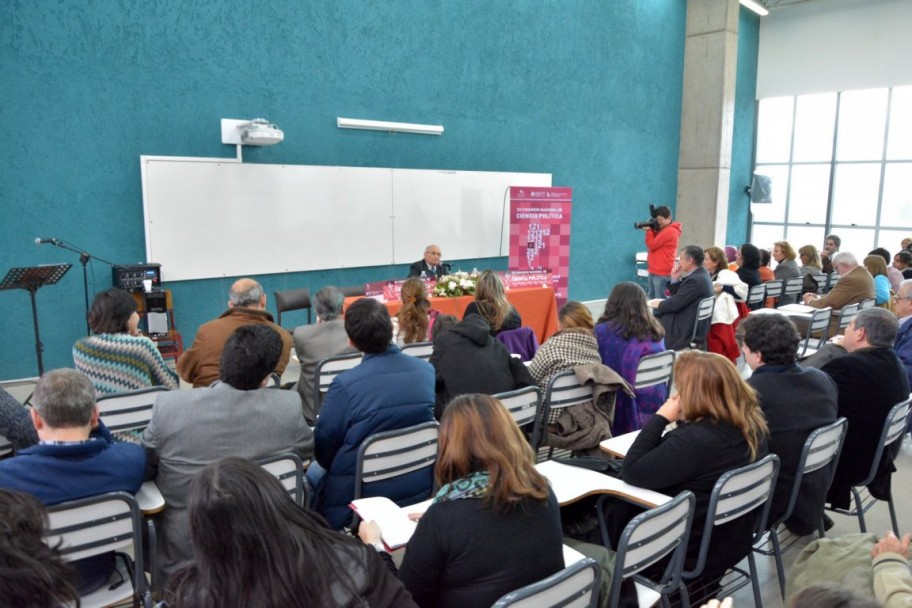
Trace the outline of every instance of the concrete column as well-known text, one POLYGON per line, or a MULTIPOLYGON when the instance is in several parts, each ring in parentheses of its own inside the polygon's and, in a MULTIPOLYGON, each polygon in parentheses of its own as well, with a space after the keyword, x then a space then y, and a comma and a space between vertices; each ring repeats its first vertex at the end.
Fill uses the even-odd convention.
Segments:
POLYGON ((687 0, 687 12, 677 197, 675 219, 683 223, 682 244, 695 244, 700 246, 725 245, 727 222, 735 96, 739 10, 739 0, 687 0))

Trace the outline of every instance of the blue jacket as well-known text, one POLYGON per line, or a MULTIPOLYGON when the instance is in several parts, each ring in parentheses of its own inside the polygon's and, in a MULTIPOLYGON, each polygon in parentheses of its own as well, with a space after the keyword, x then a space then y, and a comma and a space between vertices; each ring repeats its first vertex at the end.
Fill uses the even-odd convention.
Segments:
POLYGON ((894 350, 896 354, 902 362, 906 370, 910 385, 912 387, 912 319, 909 319, 900 325, 894 344, 894 350))
MULTIPOLYGON (((40 443, 18 451, 14 458, 0 461, 0 487, 33 495, 46 505, 51 505, 110 492, 123 491, 135 494, 143 483, 146 454, 140 445, 114 442, 108 429, 100 422, 87 443, 64 445, 44 445, 40 443)), ((74 563, 79 577, 78 588, 83 593, 98 587, 107 579, 114 566, 113 553, 82 559, 74 563)))
MULTIPOLYGON (((359 365, 337 376, 326 394, 315 429, 315 455, 318 463, 327 471, 318 488, 318 509, 327 519, 333 528, 341 528, 351 520, 352 512, 348 506, 354 495, 354 478, 359 447, 367 437, 380 432, 404 428, 433 420, 434 392, 434 368, 426 361, 402 354, 396 345, 391 345, 385 353, 366 354, 359 365)), ((428 498, 432 485, 432 470, 426 469, 384 481, 373 482, 366 487, 364 496, 385 496, 404 506, 428 498)))

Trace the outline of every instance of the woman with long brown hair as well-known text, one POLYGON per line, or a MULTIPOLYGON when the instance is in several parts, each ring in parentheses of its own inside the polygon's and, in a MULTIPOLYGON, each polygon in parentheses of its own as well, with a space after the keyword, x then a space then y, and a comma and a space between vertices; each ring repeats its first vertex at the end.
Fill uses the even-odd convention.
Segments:
MULTIPOLYGON (((446 408, 439 431, 439 449, 435 473, 440 488, 408 544, 399 574, 400 578, 420 607, 488 607, 504 594, 553 574, 563 568, 561 523, 557 501, 546 480, 534 467, 532 450, 511 416, 499 401, 487 395, 469 394, 455 398, 446 408)), ((368 543, 376 541, 376 525, 362 525, 361 539, 368 543)))
POLYGON ((491 336, 496 335, 503 331, 517 329, 522 325, 521 316, 507 300, 502 282, 496 271, 486 270, 480 274, 476 285, 475 300, 468 305, 464 311, 463 318, 471 314, 477 314, 486 320, 491 327, 491 336))
MULTIPOLYGON (((623 481, 673 496, 684 490, 691 490, 696 496, 695 514, 688 545, 686 567, 693 567, 697 558, 712 488, 723 473, 752 463, 766 454, 767 425, 754 390, 745 383, 731 361, 721 355, 697 351, 685 351, 678 356, 675 367, 675 382, 679 393, 669 398, 643 428, 626 455, 622 471, 623 481), (666 425, 677 421, 678 427, 662 436, 666 425)), ((713 533, 703 576, 714 580, 743 558, 751 549, 754 520, 747 516, 719 526, 713 533)))
POLYGON ((402 306, 397 314, 393 319, 393 334, 395 342, 399 345, 428 341, 430 338, 431 328, 438 312, 430 308, 431 304, 427 296, 425 285, 420 279, 412 277, 406 280, 402 285, 400 296, 402 306))

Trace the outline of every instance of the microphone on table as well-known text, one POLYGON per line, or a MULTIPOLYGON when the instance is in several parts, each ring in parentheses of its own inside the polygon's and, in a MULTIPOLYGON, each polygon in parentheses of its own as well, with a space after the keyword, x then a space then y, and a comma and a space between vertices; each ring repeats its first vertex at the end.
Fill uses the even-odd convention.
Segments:
POLYGON ((60 242, 57 238, 44 238, 36 237, 34 241, 36 245, 47 244, 58 245, 60 242))

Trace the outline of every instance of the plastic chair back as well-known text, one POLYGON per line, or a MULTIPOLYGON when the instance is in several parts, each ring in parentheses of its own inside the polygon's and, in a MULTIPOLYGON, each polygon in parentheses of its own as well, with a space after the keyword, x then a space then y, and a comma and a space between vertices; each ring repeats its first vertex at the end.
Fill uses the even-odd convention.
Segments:
POLYGON ((667 350, 662 352, 644 356, 640 360, 637 367, 634 386, 636 390, 642 389, 659 384, 664 384, 670 389, 672 381, 674 364, 676 355, 675 351, 671 350, 667 350))
POLYGON ((594 560, 585 558, 547 578, 502 596, 491 608, 595 608, 598 599, 600 580, 600 568, 594 560))
POLYGON ((361 498, 364 484, 389 479, 428 467, 433 467, 436 461, 438 446, 438 422, 427 422, 411 427, 374 434, 367 438, 359 448, 355 473, 354 499, 361 498))
POLYGON ((151 419, 154 404, 160 394, 169 390, 161 386, 155 386, 122 393, 110 394, 98 397, 97 404, 101 419, 111 433, 146 429, 151 419))
POLYGON ((500 401, 512 416, 517 425, 521 427, 535 421, 541 404, 541 392, 539 388, 535 386, 530 386, 524 388, 492 395, 492 397, 500 401))
POLYGON ((301 459, 295 453, 284 453, 275 456, 257 461, 259 465, 276 478, 288 492, 293 501, 300 506, 306 506, 307 502, 305 498, 306 491, 304 481, 303 464, 301 459))

